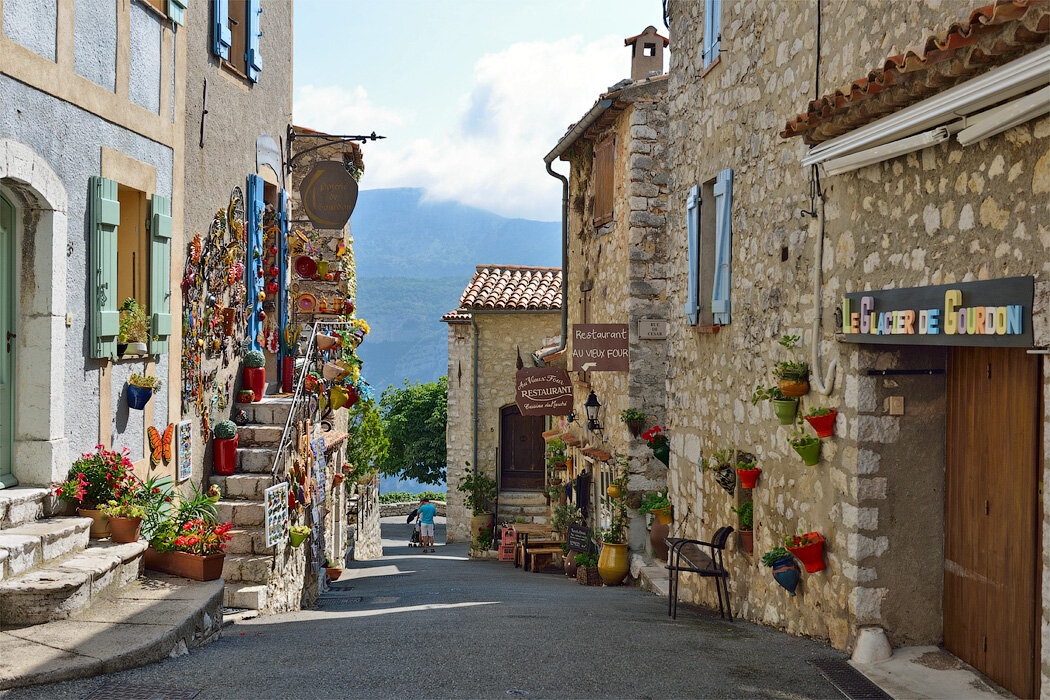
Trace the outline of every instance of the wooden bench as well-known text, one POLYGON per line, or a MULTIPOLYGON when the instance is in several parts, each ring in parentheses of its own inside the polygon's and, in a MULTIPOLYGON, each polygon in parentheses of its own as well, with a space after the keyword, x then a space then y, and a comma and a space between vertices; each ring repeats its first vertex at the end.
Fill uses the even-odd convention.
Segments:
POLYGON ((552 561, 553 555, 562 551, 560 543, 553 546, 543 546, 549 543, 536 543, 536 546, 530 546, 527 551, 528 561, 528 565, 525 570, 537 572, 552 561))
POLYGON ((664 538, 669 549, 667 569, 674 575, 669 577, 669 615, 676 620, 679 572, 695 573, 702 577, 711 577, 715 579, 721 617, 726 618, 724 608, 728 610, 730 621, 732 616, 728 587, 728 574, 723 561, 723 553, 727 539, 733 530, 732 526, 723 526, 716 531, 710 542, 680 538, 664 538), (723 594, 726 603, 723 607, 723 594), (704 546, 709 552, 703 551, 704 546))

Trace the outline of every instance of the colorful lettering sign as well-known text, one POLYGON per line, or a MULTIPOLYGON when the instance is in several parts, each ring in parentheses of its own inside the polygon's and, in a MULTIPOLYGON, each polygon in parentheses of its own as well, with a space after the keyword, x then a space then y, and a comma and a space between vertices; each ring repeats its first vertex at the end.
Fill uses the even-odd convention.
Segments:
POLYGON ((925 287, 849 293, 841 301, 841 331, 845 341, 862 343, 1024 347, 1032 346, 1032 306, 1034 295, 1034 278, 1029 276, 925 287))
POLYGON ((629 349, 629 333, 627 324, 574 324, 572 328, 572 370, 577 371, 628 371, 630 358, 629 349))
POLYGON ((566 370, 552 367, 532 367, 518 370, 515 377, 515 402, 522 415, 570 415, 573 407, 573 386, 566 370))

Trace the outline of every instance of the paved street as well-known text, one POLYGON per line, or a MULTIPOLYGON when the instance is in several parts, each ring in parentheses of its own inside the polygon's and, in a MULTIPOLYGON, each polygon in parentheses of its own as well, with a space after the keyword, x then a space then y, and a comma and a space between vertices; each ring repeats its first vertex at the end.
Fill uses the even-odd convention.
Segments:
MULTIPOLYGON (((842 655, 828 646, 739 620, 728 623, 709 613, 681 608, 677 623, 666 617, 666 600, 634 588, 586 588, 557 575, 525 573, 504 562, 467 560, 466 545, 439 546, 434 556, 406 546, 409 530, 400 518, 383 520, 385 558, 349 569, 316 610, 253 619, 227 627, 223 639, 183 657, 123 673, 0 694, 4 698, 82 698, 107 682, 199 691, 198 698, 307 697, 718 697, 832 698, 841 697, 807 661, 842 655)), ((443 541, 443 525, 438 527, 438 542, 443 541)))

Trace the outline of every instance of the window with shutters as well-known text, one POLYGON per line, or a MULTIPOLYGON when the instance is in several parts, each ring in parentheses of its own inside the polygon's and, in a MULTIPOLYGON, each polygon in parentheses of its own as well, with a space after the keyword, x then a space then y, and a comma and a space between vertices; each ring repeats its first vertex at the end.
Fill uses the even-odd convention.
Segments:
POLYGON ((705 0, 704 9, 704 30, 702 63, 705 70, 712 66, 719 59, 720 53, 722 6, 722 0, 705 0))
POLYGON ((259 43, 261 34, 260 28, 261 0, 212 0, 213 12, 213 53, 220 57, 223 66, 240 77, 255 82, 262 68, 262 62, 259 43))
POLYGON ((594 213, 593 222, 596 227, 606 224, 614 219, 615 151, 615 136, 610 136, 596 145, 594 151, 594 164, 593 168, 594 188, 594 213))
POLYGON ((146 193, 123 185, 118 185, 118 199, 120 206, 120 219, 117 231, 117 300, 118 308, 127 298, 133 298, 149 312, 148 286, 149 282, 149 257, 150 241, 146 221, 148 215, 146 193))
POLYGON ((688 248, 688 275, 687 296, 683 311, 689 324, 704 327, 729 324, 730 320, 732 244, 732 189, 733 169, 722 170, 715 178, 691 188, 686 204, 688 248))

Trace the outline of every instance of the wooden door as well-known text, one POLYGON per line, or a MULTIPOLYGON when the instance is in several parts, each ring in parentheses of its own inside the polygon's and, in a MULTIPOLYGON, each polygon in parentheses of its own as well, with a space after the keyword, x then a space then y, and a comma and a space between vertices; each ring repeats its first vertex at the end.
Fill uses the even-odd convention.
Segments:
POLYGON ((10 202, 0 195, 0 488, 16 485, 16 481, 12 473, 13 465, 14 367, 15 332, 14 323, 14 309, 15 303, 13 261, 14 209, 10 202))
POLYGON ((943 638, 946 648, 1020 697, 1035 697, 1036 691, 1039 535, 1038 526, 1040 391, 1038 357, 1017 349, 989 348, 953 348, 950 355, 947 388, 944 602, 943 638))
POLYGON ((501 433, 500 454, 501 470, 500 489, 513 489, 538 490, 542 489, 544 477, 544 441, 542 436, 544 421, 542 416, 522 416, 515 404, 501 409, 501 433))

